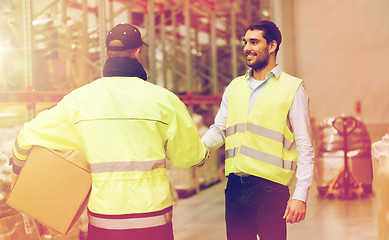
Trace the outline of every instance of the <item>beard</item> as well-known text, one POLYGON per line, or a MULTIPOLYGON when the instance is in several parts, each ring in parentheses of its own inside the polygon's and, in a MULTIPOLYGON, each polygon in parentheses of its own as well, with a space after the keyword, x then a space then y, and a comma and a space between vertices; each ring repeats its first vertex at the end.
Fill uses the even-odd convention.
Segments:
POLYGON ((268 52, 264 52, 264 55, 258 55, 259 57, 255 62, 251 63, 249 63, 246 59, 246 62, 247 66, 251 67, 255 71, 264 69, 269 63, 269 54, 268 52))

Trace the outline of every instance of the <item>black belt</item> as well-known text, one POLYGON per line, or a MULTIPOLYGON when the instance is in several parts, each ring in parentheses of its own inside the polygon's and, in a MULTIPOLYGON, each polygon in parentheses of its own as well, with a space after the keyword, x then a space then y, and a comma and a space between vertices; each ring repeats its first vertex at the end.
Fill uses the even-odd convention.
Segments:
POLYGON ((260 178, 256 176, 251 175, 247 176, 240 176, 233 174, 235 173, 231 173, 228 175, 228 179, 234 181, 239 182, 243 184, 249 183, 258 182, 258 181, 260 178))

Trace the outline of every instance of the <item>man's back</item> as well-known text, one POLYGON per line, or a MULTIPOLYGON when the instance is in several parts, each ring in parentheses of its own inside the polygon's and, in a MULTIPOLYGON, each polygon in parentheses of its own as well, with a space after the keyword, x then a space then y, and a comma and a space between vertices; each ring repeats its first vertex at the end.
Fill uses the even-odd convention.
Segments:
POLYGON ((66 98, 66 107, 73 111, 74 117, 73 121, 77 124, 80 135, 86 145, 86 150, 90 159, 94 162, 101 162, 108 158, 112 161, 123 161, 130 156, 133 160, 138 161, 146 160, 152 156, 159 159, 164 159, 164 145, 167 140, 166 131, 176 103, 177 98, 167 90, 139 79, 139 78, 110 77, 96 80, 96 81, 75 91, 66 98))
MULTIPOLYGON (((176 128, 177 119, 188 114, 182 102, 172 93, 165 89, 135 77, 110 77, 100 79, 74 91, 66 97, 61 103, 70 115, 80 137, 90 164, 93 178, 93 190, 88 208, 93 212, 108 214, 118 213, 123 214, 160 210, 171 205, 171 199, 169 193, 169 184, 166 172, 166 158, 172 157, 173 163, 180 164, 174 156, 180 151, 180 141, 175 140, 179 134, 172 128, 176 128), (169 156, 165 153, 165 149, 171 141, 176 142, 172 145, 175 155, 169 156), (132 194, 122 194, 128 190, 132 194), (115 201, 105 201, 113 197, 115 201)), ((198 151, 194 151, 193 158, 186 161, 198 160, 198 151)), ((182 153, 180 161, 185 164, 185 159, 182 153)), ((185 155, 192 155, 190 151, 185 155)), ((185 139, 182 143, 189 142, 185 139)))

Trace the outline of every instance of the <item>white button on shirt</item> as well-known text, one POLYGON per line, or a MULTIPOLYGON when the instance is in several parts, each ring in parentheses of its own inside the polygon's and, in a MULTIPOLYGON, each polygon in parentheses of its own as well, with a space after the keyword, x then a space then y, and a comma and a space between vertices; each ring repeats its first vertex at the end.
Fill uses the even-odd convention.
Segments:
MULTIPOLYGON (((300 200, 306 202, 309 188, 311 185, 313 176, 314 158, 314 150, 312 142, 312 133, 310 124, 309 103, 309 98, 302 84, 300 85, 296 93, 295 97, 288 114, 289 125, 294 133, 298 154, 296 176, 297 181, 295 190, 292 199, 300 200)), ((228 85, 223 95, 220 108, 215 118, 215 122, 202 138, 207 147, 212 151, 218 148, 224 144, 228 106, 227 101, 229 87, 228 85)), ((268 73, 265 80, 261 81, 255 80, 251 75, 251 68, 249 71, 250 76, 247 81, 250 87, 249 109, 250 109, 261 92, 270 80, 275 77, 278 78, 282 71, 278 65, 268 73)))

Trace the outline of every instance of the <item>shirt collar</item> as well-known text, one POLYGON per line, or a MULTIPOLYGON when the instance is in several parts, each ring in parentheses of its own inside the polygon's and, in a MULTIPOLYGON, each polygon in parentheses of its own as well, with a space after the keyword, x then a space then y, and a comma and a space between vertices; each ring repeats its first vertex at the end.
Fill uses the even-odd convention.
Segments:
MULTIPOLYGON (((271 76, 275 76, 275 77, 277 80, 280 76, 282 71, 281 67, 277 64, 277 66, 272 69, 272 70, 267 73, 265 78, 266 80, 270 78, 271 76)), ((252 68, 251 68, 246 72, 245 77, 247 79, 252 76, 252 68)))

